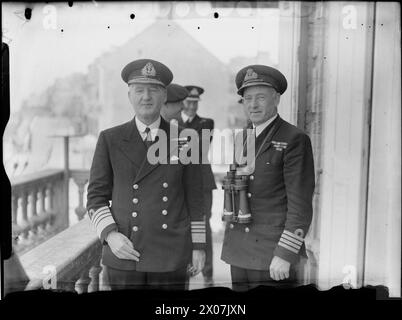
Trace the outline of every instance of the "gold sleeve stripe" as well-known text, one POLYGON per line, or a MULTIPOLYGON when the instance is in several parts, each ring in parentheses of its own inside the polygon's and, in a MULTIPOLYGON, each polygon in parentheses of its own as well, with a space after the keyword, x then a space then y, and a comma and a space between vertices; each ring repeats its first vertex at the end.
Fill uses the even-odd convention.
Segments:
POLYGON ((111 213, 109 207, 105 206, 100 208, 91 214, 90 215, 91 223, 97 234, 100 239, 101 234, 104 229, 110 225, 115 223, 115 222, 111 213))
POLYGON ((285 239, 297 245, 301 246, 303 242, 301 242, 290 237, 285 234, 284 235, 283 233, 281 238, 285 239))
POLYGON ((281 242, 286 244, 296 249, 297 250, 299 250, 301 246, 295 244, 285 239, 281 238, 280 241, 281 242))
POLYGON ((283 247, 290 251, 294 252, 294 253, 298 254, 298 250, 294 249, 296 248, 291 247, 286 244, 282 242, 279 242, 278 245, 283 247))
POLYGON ((296 240, 303 242, 304 240, 303 238, 293 233, 288 231, 289 230, 284 230, 284 232, 283 233, 287 235, 296 240))

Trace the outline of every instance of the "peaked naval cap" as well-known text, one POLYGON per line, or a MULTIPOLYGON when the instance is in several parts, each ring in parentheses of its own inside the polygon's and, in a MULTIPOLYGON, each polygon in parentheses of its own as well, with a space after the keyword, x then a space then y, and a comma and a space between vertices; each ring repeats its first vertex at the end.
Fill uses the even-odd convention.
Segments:
POLYGON ((173 83, 172 83, 167 86, 167 101, 168 103, 172 103, 182 101, 187 98, 189 94, 188 90, 184 87, 180 85, 173 83))
POLYGON ((200 100, 200 96, 204 91, 204 89, 198 86, 190 85, 184 87, 189 91, 189 95, 187 98, 187 100, 193 101, 197 101, 200 100))
POLYGON ((274 68, 268 66, 262 65, 251 65, 242 69, 237 73, 235 81, 238 90, 237 93, 242 96, 245 88, 253 86, 266 86, 273 87, 276 91, 282 95, 287 89, 287 81, 284 75, 278 70, 274 68))
POLYGON ((170 84, 173 78, 173 74, 167 66, 162 63, 155 60, 149 59, 138 59, 140 60, 135 60, 126 65, 121 72, 121 76, 124 82, 125 82, 129 85, 134 83, 157 84, 165 87, 170 84))

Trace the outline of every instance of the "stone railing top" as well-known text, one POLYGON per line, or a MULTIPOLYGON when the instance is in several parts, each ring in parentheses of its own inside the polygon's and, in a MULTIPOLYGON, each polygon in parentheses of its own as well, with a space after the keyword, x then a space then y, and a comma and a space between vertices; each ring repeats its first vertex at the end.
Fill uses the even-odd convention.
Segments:
POLYGON ((100 254, 101 244, 91 225, 88 216, 84 219, 29 251, 20 257, 20 261, 30 280, 26 288, 28 290, 41 288, 43 285, 43 280, 47 278, 46 268, 55 268, 57 280, 62 280, 69 276, 73 276, 89 263, 95 256, 100 254))
POLYGON ((12 189, 13 188, 24 186, 29 186, 30 184, 34 185, 47 180, 50 178, 54 178, 54 176, 58 176, 59 174, 61 178, 63 174, 63 169, 46 169, 48 170, 44 170, 37 172, 29 174, 25 174, 17 177, 13 177, 9 178, 12 189))

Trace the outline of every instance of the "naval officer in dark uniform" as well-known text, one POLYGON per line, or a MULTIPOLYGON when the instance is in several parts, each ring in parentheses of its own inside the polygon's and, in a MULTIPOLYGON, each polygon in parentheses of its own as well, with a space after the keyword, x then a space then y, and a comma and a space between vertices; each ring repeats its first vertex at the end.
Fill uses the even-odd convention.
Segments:
POLYGON ((182 125, 181 118, 181 113, 185 106, 184 103, 185 99, 187 98, 189 94, 188 90, 184 87, 174 83, 172 83, 167 86, 167 98, 166 102, 162 107, 161 112, 161 116, 167 121, 171 123, 179 125, 180 122, 182 125))
POLYGON ((196 273, 201 271, 205 261, 205 226, 202 209, 202 179, 200 166, 196 164, 184 165, 177 160, 173 162, 169 150, 164 161, 155 164, 149 161, 147 155, 161 132, 165 133, 169 142, 172 134, 170 126, 160 115, 161 106, 166 102, 166 87, 173 78, 171 71, 162 63, 149 59, 141 59, 132 62, 125 66, 121 74, 122 78, 128 85, 128 98, 135 112, 135 117, 127 123, 102 131, 99 136, 90 172, 87 201, 88 215, 103 245, 102 263, 105 267, 104 273, 112 290, 132 288, 139 289, 153 288, 162 289, 185 289, 187 263, 191 260, 196 273))
POLYGON ((281 118, 278 113, 279 98, 287 89, 287 82, 283 74, 274 68, 262 65, 250 65, 239 71, 236 78, 237 93, 243 97, 243 104, 251 122, 249 127, 255 135, 255 155, 254 172, 249 175, 248 184, 248 198, 252 221, 248 225, 237 223, 227 223, 221 258, 231 266, 232 288, 238 291, 247 290, 258 285, 279 286, 293 286, 297 284, 295 268, 301 256, 306 257, 304 238, 309 229, 312 218, 312 198, 315 185, 313 156, 310 139, 304 132, 281 118))
MULTIPOLYGON (((205 266, 202 272, 204 278, 204 282, 207 287, 213 285, 213 262, 212 239, 212 235, 210 223, 212 204, 212 190, 217 188, 211 166, 208 162, 208 149, 204 155, 202 149, 202 130, 205 129, 210 130, 211 134, 214 127, 214 123, 213 119, 201 117, 197 114, 198 106, 200 99, 200 95, 204 93, 204 89, 198 86, 192 85, 185 86, 189 93, 185 101, 185 105, 181 115, 181 121, 178 123, 186 128, 194 129, 198 132, 200 139, 200 163, 202 163, 203 189, 204 206, 203 204, 206 224, 206 257, 205 266)), ((209 137, 209 144, 212 140, 212 133, 209 137)))

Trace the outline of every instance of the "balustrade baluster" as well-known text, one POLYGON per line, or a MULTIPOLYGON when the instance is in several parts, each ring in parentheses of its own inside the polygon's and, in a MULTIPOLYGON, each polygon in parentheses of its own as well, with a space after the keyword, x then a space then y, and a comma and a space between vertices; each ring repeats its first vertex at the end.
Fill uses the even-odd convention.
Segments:
POLYGON ((12 194, 12 242, 14 246, 17 246, 18 244, 18 238, 21 230, 20 229, 17 222, 18 207, 18 203, 19 195, 17 194, 12 194))
POLYGON ((66 203, 69 199, 65 199, 65 184, 64 180, 58 180, 53 183, 51 190, 52 190, 52 197, 54 208, 53 212, 55 213, 53 226, 55 231, 59 232, 67 228, 69 223, 68 216, 68 211, 66 211, 66 203))
POLYGON ((31 239, 29 239, 29 234, 30 227, 28 217, 28 196, 29 196, 26 190, 22 190, 20 199, 21 203, 20 205, 21 209, 21 221, 19 225, 20 231, 18 241, 18 247, 16 251, 19 253, 21 253, 28 249, 31 243, 31 239))
POLYGON ((46 229, 50 234, 54 228, 55 216, 54 196, 54 192, 53 185, 54 187, 54 182, 52 182, 47 184, 47 189, 46 189, 48 204, 47 210, 46 210, 51 216, 46 226, 46 229))
POLYGON ((37 207, 37 188, 35 187, 33 187, 31 191, 30 197, 31 211, 31 220, 30 218, 31 231, 33 235, 36 233, 37 229, 38 222, 37 207))
POLYGON ((12 197, 12 222, 13 224, 17 224, 17 220, 18 204, 18 200, 19 198, 17 194, 13 194, 12 197))
POLYGON ((78 206, 75 210, 75 212, 79 220, 82 220, 84 216, 86 213, 86 209, 83 204, 84 204, 83 198, 85 189, 85 186, 88 181, 88 179, 87 177, 77 176, 73 178, 74 182, 77 184, 78 188, 78 197, 79 199, 78 206))
POLYGON ((40 213, 43 214, 47 212, 46 207, 46 190, 47 190, 46 186, 42 186, 40 189, 40 213))
POLYGON ((49 221, 49 217, 47 216, 46 207, 46 186, 43 186, 39 188, 39 219, 37 229, 38 240, 41 241, 45 240, 47 237, 46 227, 47 227, 49 221))
POLYGON ((81 275, 79 274, 67 278, 66 279, 62 279, 58 280, 57 285, 57 289, 58 289, 63 291, 72 292, 76 291, 76 284, 78 280, 79 280, 81 275))
POLYGON ((23 228, 22 235, 23 238, 27 238, 28 234, 28 224, 29 226, 28 217, 28 209, 27 211, 28 203, 28 195, 26 191, 24 190, 21 195, 21 200, 22 218, 21 227, 23 228))
POLYGON ((54 210, 54 200, 53 187, 54 183, 48 183, 47 187, 48 205, 48 211, 53 212, 54 210))
POLYGON ((99 258, 96 259, 93 266, 90 268, 89 272, 89 276, 91 279, 91 281, 88 288, 88 292, 94 292, 99 291, 100 287, 100 274, 102 270, 102 268, 100 264, 100 256, 99 254, 99 258))
POLYGON ((79 294, 82 293, 87 293, 88 291, 89 284, 91 283, 91 279, 89 275, 89 271, 90 269, 89 267, 85 267, 81 274, 80 278, 78 280, 75 285, 75 289, 79 294))

